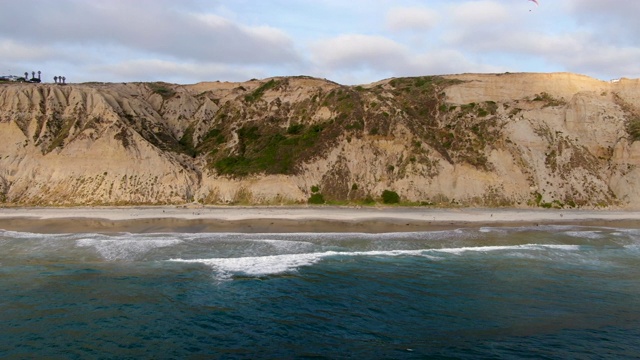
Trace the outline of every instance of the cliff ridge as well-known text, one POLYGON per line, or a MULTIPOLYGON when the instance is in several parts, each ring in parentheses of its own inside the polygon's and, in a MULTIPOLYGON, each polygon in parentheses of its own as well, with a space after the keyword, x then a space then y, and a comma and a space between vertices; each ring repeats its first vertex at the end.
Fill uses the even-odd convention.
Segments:
POLYGON ((534 207, 635 207, 640 199, 640 81, 635 78, 606 82, 575 74, 506 73, 502 74, 467 74, 388 79, 362 86, 344 86, 327 80, 304 77, 279 77, 238 83, 210 82, 188 85, 160 83, 88 84, 0 84, 0 201, 11 205, 74 205, 181 204, 196 201, 205 204, 304 204, 315 193, 333 204, 378 202, 384 189, 397 193, 404 202, 438 205, 534 207))

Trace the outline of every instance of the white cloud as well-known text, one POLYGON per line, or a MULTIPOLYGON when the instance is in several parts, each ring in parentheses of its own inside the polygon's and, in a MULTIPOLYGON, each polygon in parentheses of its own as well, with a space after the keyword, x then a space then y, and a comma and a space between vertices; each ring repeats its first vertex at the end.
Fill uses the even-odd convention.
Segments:
POLYGON ((522 16, 529 12, 522 13, 521 9, 508 11, 505 5, 492 1, 474 1, 454 5, 449 8, 452 15, 444 28, 442 38, 442 45, 475 54, 484 53, 489 56, 493 52, 515 53, 516 56, 521 56, 522 52, 531 53, 531 49, 523 49, 531 45, 530 42, 541 37, 545 33, 538 29, 539 24, 531 23, 536 20, 530 16, 522 16))
POLYGON ((266 26, 252 27, 238 24, 214 15, 201 15, 197 13, 177 10, 164 0, 162 4, 148 0, 126 1, 117 0, 99 1, 59 0, 55 2, 32 1, 25 1, 24 9, 29 15, 29 25, 25 26, 24 18, 8 14, 0 15, 0 34, 10 34, 13 38, 41 45, 57 44, 64 46, 71 44, 111 44, 179 59, 241 63, 264 64, 299 61, 298 56, 294 49, 293 42, 284 32, 266 26), (70 9, 74 10, 70 13, 65 13, 70 9))
POLYGON ((474 61, 465 54, 459 51, 451 49, 441 49, 432 51, 412 58, 410 66, 406 69, 406 73, 400 72, 399 76, 432 75, 455 74, 467 72, 501 72, 506 70, 504 67, 487 64, 482 64, 474 61))
MULTIPOLYGON (((217 80, 221 78, 234 81, 246 81, 256 74, 261 72, 260 68, 248 67, 244 68, 213 63, 181 63, 159 60, 132 60, 93 66, 89 66, 89 71, 107 79, 119 79, 119 81, 163 81, 170 82, 185 83, 184 79, 197 79, 190 82, 210 81, 217 80)), ((269 76, 265 72, 261 76, 269 76)), ((92 79, 95 80, 101 81, 101 79, 92 79)))
POLYGON ((3 60, 8 62, 17 61, 31 62, 32 61, 45 61, 55 54, 49 47, 31 46, 25 43, 18 43, 12 40, 0 40, 0 56, 3 60))
POLYGON ((343 35, 335 38, 322 40, 312 46, 312 53, 314 62, 321 67, 337 67, 354 69, 366 67, 367 68, 385 70, 396 67, 405 61, 408 52, 406 48, 390 39, 378 36, 356 35, 343 35))
POLYGON ((393 8, 387 13, 386 24, 388 28, 394 31, 400 31, 407 30, 420 31, 431 30, 438 24, 440 15, 436 11, 425 8, 404 7, 400 8, 393 8))
POLYGON ((580 26, 590 29, 600 38, 604 39, 608 42, 632 44, 637 47, 637 40, 640 35, 640 24, 637 20, 640 13, 640 1, 617 1, 579 0, 567 0, 566 7, 568 12, 580 26))
POLYGON ((481 64, 472 60, 462 52, 457 50, 444 48, 415 53, 405 46, 385 38, 360 35, 349 35, 321 41, 314 45, 313 52, 317 72, 323 76, 331 74, 333 69, 340 69, 332 73, 339 75, 339 81, 345 81, 349 83, 360 83, 377 80, 388 77, 432 75, 458 73, 470 71, 482 72, 489 71, 504 71, 504 67, 481 64))
POLYGON ((455 4, 451 6, 450 10, 452 14, 452 19, 454 23, 467 28, 471 27, 475 27, 502 23, 508 21, 512 18, 505 6, 498 2, 487 0, 480 1, 467 1, 460 4, 455 4))

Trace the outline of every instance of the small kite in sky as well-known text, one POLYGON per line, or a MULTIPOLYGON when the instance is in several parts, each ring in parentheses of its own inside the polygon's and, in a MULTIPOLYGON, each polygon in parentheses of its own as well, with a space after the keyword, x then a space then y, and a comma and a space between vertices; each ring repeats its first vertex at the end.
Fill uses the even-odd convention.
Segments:
MULTIPOLYGON (((538 0, 527 0, 530 1, 536 4, 536 7, 539 6, 538 0)), ((530 9, 529 11, 531 11, 530 9)))

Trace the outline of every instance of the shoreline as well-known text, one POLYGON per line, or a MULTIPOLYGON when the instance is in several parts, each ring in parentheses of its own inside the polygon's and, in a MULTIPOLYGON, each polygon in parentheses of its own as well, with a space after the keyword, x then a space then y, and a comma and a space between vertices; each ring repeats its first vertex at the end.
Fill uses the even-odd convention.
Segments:
POLYGON ((373 233, 429 231, 474 227, 506 227, 548 225, 572 225, 640 228, 640 211, 610 210, 497 209, 483 208, 444 209, 396 207, 364 208, 325 206, 311 207, 230 207, 212 206, 196 207, 151 206, 147 207, 84 207, 62 208, 0 208, 0 229, 14 231, 41 233, 118 232, 146 233, 161 232, 284 233, 309 232, 354 232, 373 233))

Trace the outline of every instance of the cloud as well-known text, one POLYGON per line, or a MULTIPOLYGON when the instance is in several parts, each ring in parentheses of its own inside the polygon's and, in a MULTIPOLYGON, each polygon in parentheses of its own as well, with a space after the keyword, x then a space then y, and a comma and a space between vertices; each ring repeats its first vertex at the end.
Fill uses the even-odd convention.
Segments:
MULTIPOLYGON (((567 4, 565 5, 570 12, 581 16, 585 18, 598 19, 604 19, 619 20, 623 19, 628 20, 636 20, 638 12, 640 12, 640 2, 634 1, 624 1, 608 2, 597 0, 566 0, 567 4)), ((634 21, 628 24, 632 26, 636 23, 634 21)))
POLYGON ((314 63, 322 67, 335 67, 353 69, 362 68, 364 67, 373 69, 386 70, 402 65, 407 56, 408 50, 401 45, 385 37, 353 34, 355 35, 342 35, 334 38, 322 40, 312 45, 311 49, 314 63))
POLYGON ((394 8, 389 11, 386 18, 386 26, 393 31, 423 31, 432 29, 439 23, 439 14, 431 9, 410 7, 405 7, 401 8, 394 8))
POLYGON ((640 9, 640 1, 621 1, 611 2, 592 0, 567 0, 566 6, 568 13, 576 19, 577 23, 582 26, 593 30, 594 34, 608 42, 621 43, 631 43, 637 46, 637 38, 640 37, 640 24, 637 20, 640 9))
POLYGON ((344 83, 362 83, 392 76, 408 76, 466 72, 503 71, 573 71, 606 79, 619 76, 638 77, 640 25, 636 18, 640 10, 640 1, 565 0, 561 1, 544 1, 536 8, 526 0, 434 0, 427 3, 414 0, 326 0, 276 0, 269 2, 206 0, 116 0, 100 1, 78 0, 0 0, 0 67, 3 71, 21 72, 35 70, 64 75, 75 81, 134 81, 159 80, 185 82, 218 79, 238 81, 252 78, 298 74, 320 76, 344 83))
POLYGON ((460 4, 451 5, 450 9, 453 23, 468 28, 472 27, 475 28, 482 26, 499 24, 502 23, 507 22, 512 18, 504 5, 495 1, 485 0, 481 1, 467 1, 460 4))
POLYGON ((0 16, 0 34, 11 34, 14 39, 40 45, 60 44, 85 44, 89 46, 116 45, 175 59, 253 64, 268 64, 299 61, 299 57, 294 48, 293 41, 285 33, 267 26, 253 27, 240 25, 213 14, 206 15, 176 7, 175 3, 164 0, 155 1, 145 0, 128 1, 120 0, 101 1, 59 0, 50 2, 27 0, 10 10, 28 14, 29 22, 25 22, 23 17, 3 11, 0 16))
POLYGON ((365 81, 374 81, 386 77, 411 76, 449 74, 470 71, 480 72, 487 71, 505 71, 504 67, 487 65, 470 60, 468 56, 460 51, 448 48, 440 48, 418 53, 402 45, 384 37, 360 35, 345 35, 317 42, 313 47, 312 53, 317 72, 316 76, 333 76, 338 77, 337 81, 351 83, 361 83, 365 81))
POLYGON ((143 59, 139 60, 131 60, 92 66, 88 67, 87 71, 96 74, 100 77, 92 79, 94 81, 109 81, 105 79, 118 79, 122 81, 164 81, 169 82, 184 83, 184 79, 198 79, 194 82, 216 80, 223 78, 234 81, 245 81, 249 79, 257 73, 263 76, 268 76, 262 69, 250 66, 246 67, 229 66, 229 65, 214 63, 203 63, 183 62, 179 63, 161 60, 156 60, 143 59))
POLYGON ((492 1, 474 1, 472 2, 464 2, 459 4, 451 5, 448 10, 451 15, 448 19, 443 37, 444 43, 448 45, 466 49, 469 48, 482 48, 489 44, 499 43, 504 37, 508 37, 515 32, 524 32, 527 28, 521 19, 509 13, 505 6, 499 3, 492 1))
POLYGON ((475 61, 466 54, 460 51, 453 49, 438 49, 413 57, 405 70, 399 69, 398 76, 434 75, 453 74, 468 72, 502 72, 507 70, 504 66, 489 64, 485 64, 475 61))
POLYGON ((2 60, 7 62, 22 61, 26 62, 45 61, 56 54, 50 47, 29 46, 28 44, 18 43, 12 40, 0 40, 0 56, 2 60))

